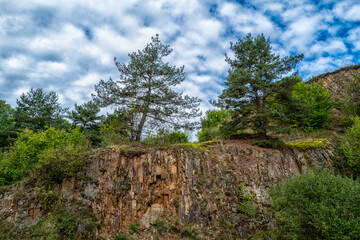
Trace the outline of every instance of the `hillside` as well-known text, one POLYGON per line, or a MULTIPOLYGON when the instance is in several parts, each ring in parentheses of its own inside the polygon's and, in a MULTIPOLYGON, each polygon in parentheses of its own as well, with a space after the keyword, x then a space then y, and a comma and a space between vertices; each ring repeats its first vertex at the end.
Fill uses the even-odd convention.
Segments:
POLYGON ((345 67, 332 72, 325 73, 312 78, 310 81, 314 81, 322 85, 324 88, 332 93, 332 97, 335 101, 339 101, 344 99, 346 93, 345 89, 350 86, 349 85, 350 80, 360 75, 360 65, 354 65, 346 67, 345 67))

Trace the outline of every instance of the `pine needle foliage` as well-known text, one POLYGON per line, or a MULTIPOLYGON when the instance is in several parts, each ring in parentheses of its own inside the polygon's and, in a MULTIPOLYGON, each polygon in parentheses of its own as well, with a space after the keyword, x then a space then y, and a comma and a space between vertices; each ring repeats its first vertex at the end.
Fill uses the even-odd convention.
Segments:
POLYGON ((275 112, 268 107, 269 100, 278 93, 291 88, 298 81, 297 77, 297 72, 293 72, 293 68, 302 60, 303 55, 289 56, 282 58, 274 53, 270 44, 270 38, 266 38, 263 34, 253 37, 250 33, 244 38, 239 40, 235 43, 230 42, 230 47, 234 54, 234 60, 227 56, 225 57, 230 66, 229 73, 225 83, 228 88, 224 89, 217 102, 211 102, 216 106, 224 108, 228 108, 231 112, 232 120, 230 124, 239 129, 243 128, 251 128, 263 137, 267 137, 268 130, 272 127, 270 123, 273 119, 278 119, 284 117, 280 112, 275 112))
POLYGON ((184 70, 184 66, 177 68, 164 61, 163 58, 167 57, 172 51, 169 45, 162 44, 159 39, 159 35, 156 35, 148 45, 143 49, 128 55, 130 59, 129 64, 121 63, 114 59, 115 63, 120 74, 120 79, 115 81, 110 78, 108 81, 101 80, 99 84, 95 86, 96 95, 93 95, 95 102, 102 107, 111 106, 115 106, 137 114, 137 120, 134 129, 136 133, 133 140, 140 141, 146 123, 150 120, 153 127, 157 125, 169 124, 178 127, 191 128, 196 124, 188 122, 190 118, 200 116, 199 107, 200 99, 187 96, 170 88, 183 82, 187 76, 184 70))

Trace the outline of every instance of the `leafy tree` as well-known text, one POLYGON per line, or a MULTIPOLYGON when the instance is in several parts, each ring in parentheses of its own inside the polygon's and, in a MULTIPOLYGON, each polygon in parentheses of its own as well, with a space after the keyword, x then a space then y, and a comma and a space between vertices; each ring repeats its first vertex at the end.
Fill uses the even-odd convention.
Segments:
POLYGON ((74 176, 84 165, 88 161, 87 156, 89 152, 88 142, 78 127, 69 131, 56 129, 51 127, 45 130, 36 132, 26 129, 20 133, 17 140, 14 143, 9 152, 4 155, 0 161, 0 185, 10 184, 28 175, 30 171, 36 171, 38 174, 38 178, 43 177, 49 180, 59 180, 62 178, 74 176))
POLYGON ((77 105, 75 102, 75 110, 69 112, 68 118, 72 120, 74 125, 78 125, 85 129, 90 129, 97 125, 97 121, 101 120, 101 117, 97 115, 100 111, 100 109, 97 104, 96 105, 93 101, 89 101, 81 105, 77 105))
POLYGON ((169 87, 178 85, 185 80, 184 66, 178 68, 163 61, 163 58, 169 55, 172 51, 168 45, 162 45, 157 34, 148 45, 143 50, 129 54, 130 61, 127 65, 117 62, 115 57, 115 63, 120 73, 120 80, 115 81, 110 78, 108 82, 101 80, 99 84, 95 86, 96 95, 93 95, 95 102, 104 107, 112 105, 119 106, 127 111, 136 114, 136 123, 132 126, 134 127, 135 135, 133 140, 140 141, 144 127, 148 119, 152 120, 152 127, 156 124, 168 124, 180 127, 191 127, 195 124, 190 124, 188 120, 192 117, 200 116, 198 107, 200 100, 189 96, 183 96, 181 92, 174 91, 169 87))
POLYGON ((188 137, 186 134, 180 131, 171 131, 164 129, 158 129, 158 131, 156 135, 148 135, 142 142, 149 145, 157 145, 155 146, 162 145, 166 145, 180 143, 187 143, 189 142, 188 137))
POLYGON ((207 141, 215 139, 221 138, 223 134, 219 128, 222 123, 230 117, 229 111, 226 109, 221 109, 219 110, 209 110, 206 112, 206 116, 201 118, 201 129, 198 133, 199 142, 207 141))
POLYGON ((9 104, 6 104, 5 100, 0 100, 0 148, 7 147, 8 147, 11 142, 16 138, 15 124, 13 116, 14 112, 14 111, 9 104))
POLYGON ((231 48, 234 52, 236 58, 232 59, 226 56, 226 60, 230 65, 229 74, 225 83, 227 86, 219 97, 219 102, 213 102, 214 105, 229 109, 231 113, 232 119, 231 124, 238 128, 244 128, 251 127, 263 137, 267 137, 267 131, 270 127, 270 121, 274 118, 278 118, 283 116, 278 112, 274 112, 269 108, 268 103, 269 99, 281 91, 288 89, 298 81, 296 77, 296 72, 288 76, 292 70, 302 59, 304 55, 288 56, 283 58, 273 53, 269 38, 266 39, 263 34, 253 37, 250 33, 243 39, 239 39, 235 44, 231 42, 231 48))
POLYGON ((307 132, 328 127, 332 118, 332 111, 333 103, 331 97, 331 93, 321 86, 316 83, 306 83, 302 82, 300 77, 298 77, 298 82, 290 88, 279 92, 273 97, 269 99, 269 104, 270 108, 273 112, 278 113, 280 117, 274 120, 284 127, 280 128, 277 132, 284 132, 293 128, 298 128, 307 132))
POLYGON ((325 128, 330 124, 332 117, 332 108, 333 104, 332 102, 331 93, 324 88, 315 83, 306 84, 302 82, 295 84, 293 92, 292 93, 293 97, 297 100, 302 104, 301 111, 304 115, 303 119, 296 123, 297 126, 306 130, 309 130, 325 128))
POLYGON ((26 94, 23 93, 17 101, 17 106, 14 115, 15 120, 17 128, 22 129, 28 128, 34 130, 40 130, 45 129, 45 127, 49 125, 57 127, 65 127, 69 125, 66 120, 62 119, 68 108, 63 109, 58 102, 58 95, 53 91, 46 93, 40 88, 35 89, 31 88, 31 90, 26 94))
POLYGON ((324 240, 349 239, 360 239, 360 183, 351 179, 339 176, 335 176, 328 171, 316 169, 312 172, 305 173, 283 181, 278 185, 273 186, 269 192, 271 199, 270 203, 276 211, 275 216, 279 225, 279 233, 280 239, 324 240))
POLYGON ((138 115, 135 111, 122 108, 115 110, 113 114, 107 114, 107 116, 103 118, 100 124, 100 133, 104 138, 105 142, 108 144, 117 144, 133 140, 136 134, 134 126, 138 119, 137 120, 138 115))
POLYGON ((342 149, 345 156, 348 164, 351 168, 353 170, 357 173, 360 173, 360 117, 356 116, 356 117, 352 118, 353 124, 351 127, 346 130, 346 133, 345 138, 341 145, 341 149, 342 149))

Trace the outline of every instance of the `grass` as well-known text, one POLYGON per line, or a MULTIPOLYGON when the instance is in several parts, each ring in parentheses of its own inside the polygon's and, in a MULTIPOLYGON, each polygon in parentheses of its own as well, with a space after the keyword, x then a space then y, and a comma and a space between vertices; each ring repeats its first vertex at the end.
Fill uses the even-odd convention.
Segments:
POLYGON ((328 144, 328 140, 324 138, 311 138, 307 139, 298 141, 290 142, 285 143, 285 146, 292 148, 303 150, 319 148, 326 148, 328 147, 327 142, 328 144))

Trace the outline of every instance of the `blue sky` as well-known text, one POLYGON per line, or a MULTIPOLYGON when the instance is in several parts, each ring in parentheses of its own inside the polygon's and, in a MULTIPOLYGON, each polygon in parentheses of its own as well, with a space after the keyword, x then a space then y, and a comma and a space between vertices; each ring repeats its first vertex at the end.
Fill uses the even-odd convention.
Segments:
POLYGON ((176 88, 191 96, 197 96, 204 100, 201 105, 202 111, 212 107, 207 100, 216 99, 223 88, 223 83, 229 67, 225 61, 225 54, 231 55, 229 42, 245 36, 247 33, 258 34, 263 33, 271 38, 274 51, 282 56, 299 53, 303 53, 305 57, 298 69, 302 77, 306 80, 313 76, 340 68, 352 64, 360 64, 360 2, 356 0, 333 1, 329 0, 288 0, 241 0, 237 1, 213 0, 121 0, 114 1, 44 0, 0 0, 0 99, 4 99, 14 107, 17 98, 32 87, 57 92, 63 106, 72 107, 75 102, 79 104, 91 99, 91 94, 100 79, 106 80, 110 77, 117 79, 119 75, 113 62, 115 55, 120 62, 126 62, 128 53, 144 48, 153 36, 159 32, 162 43, 171 45, 174 51, 167 60, 177 66, 185 65, 187 80, 176 88))

